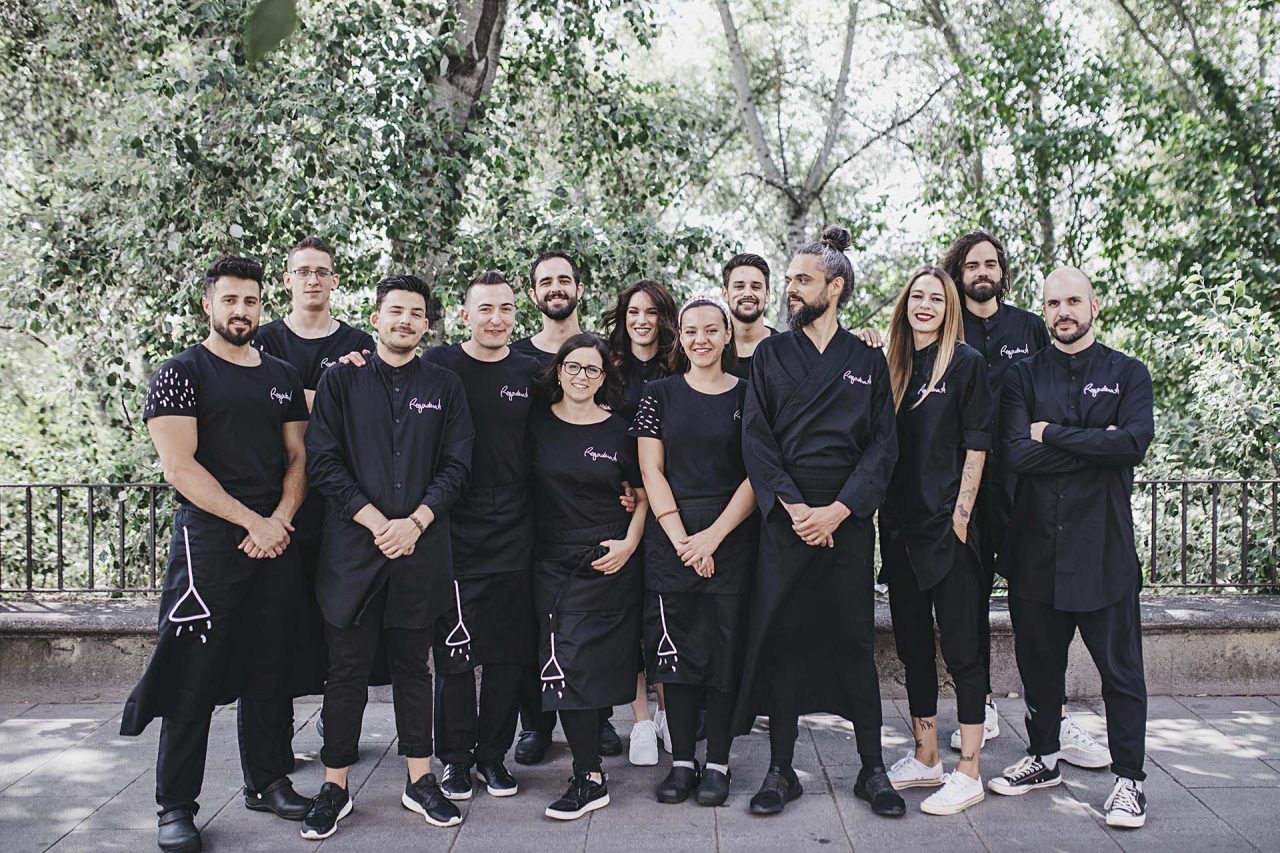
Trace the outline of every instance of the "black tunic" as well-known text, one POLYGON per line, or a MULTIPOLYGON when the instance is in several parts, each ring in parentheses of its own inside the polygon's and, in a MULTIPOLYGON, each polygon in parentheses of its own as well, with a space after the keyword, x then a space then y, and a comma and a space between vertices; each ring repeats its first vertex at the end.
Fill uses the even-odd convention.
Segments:
POLYGON ((425 628, 453 603, 449 514, 464 486, 470 464, 474 433, 461 381, 455 374, 417 358, 395 368, 374 354, 365 368, 344 364, 326 372, 317 391, 307 437, 308 473, 312 482, 327 498, 326 528, 317 580, 317 596, 326 620, 339 628, 351 625, 383 583, 390 583, 389 599, 383 621, 385 627, 425 628), (378 549, 370 532, 352 518, 370 502, 390 520, 408 517, 419 505, 427 505, 436 516, 410 555, 388 561, 378 549))
POLYGON ((640 646, 640 606, 642 587, 642 567, 638 551, 619 572, 606 576, 591 568, 589 563, 603 554, 600 541, 625 538, 631 515, 618 503, 623 481, 640 483, 634 438, 627 436, 628 424, 616 414, 597 424, 569 424, 547 409, 537 409, 529 419, 529 442, 537 523, 534 568, 535 597, 542 631, 541 672, 544 710, 591 709, 626 704, 634 698, 637 650, 640 646))
POLYGON ((885 357, 840 328, 822 354, 803 332, 778 334, 762 341, 756 350, 744 415, 743 447, 747 470, 763 516, 759 568, 753 585, 747 648, 735 728, 745 734, 757 714, 831 712, 853 720, 860 731, 879 724, 880 713, 874 659, 873 533, 870 518, 881 503, 899 448, 885 357), (834 531, 835 548, 809 547, 795 533, 779 500, 816 506, 840 501, 853 513, 834 531))
POLYGON ((629 351, 623 357, 622 373, 625 404, 618 412, 629 425, 634 420, 637 409, 648 384, 662 376, 662 367, 661 360, 658 356, 642 362, 629 351))
MULTIPOLYGON (((537 634, 530 577, 534 536, 533 507, 529 492, 529 461, 527 431, 535 375, 541 368, 535 360, 513 351, 498 362, 481 361, 468 355, 460 344, 430 348, 422 358, 456 373, 462 380, 475 433, 471 470, 466 488, 452 510, 450 519, 454 576, 459 585, 462 613, 458 619, 470 641, 468 665, 492 663, 535 663, 537 634)), ((463 656, 437 650, 436 659, 440 667, 463 656)))
POLYGON ((1073 355, 1051 346, 1016 365, 1009 375, 1002 397, 1002 435, 1011 469, 1019 475, 1012 513, 998 568, 1009 581, 1011 594, 1069 611, 1095 611, 1115 603, 1142 581, 1135 544, 1131 503, 1134 468, 1141 463, 1154 434, 1152 380, 1143 362, 1097 343, 1073 355), (1029 438, 1030 423, 1047 421, 1042 444, 1029 438))
MULTIPOLYGON (((726 537, 714 553, 715 575, 706 579, 682 563, 662 526, 651 514, 646 520, 643 554, 646 595, 644 624, 646 664, 652 681, 707 685, 727 693, 736 687, 742 647, 742 604, 754 570, 759 529, 756 515, 746 520, 726 537)), ((629 434, 663 441, 664 471, 686 531, 691 534, 708 529, 719 517, 747 476, 742 454, 741 419, 748 384, 740 380, 733 389, 715 395, 695 391, 681 374, 649 383, 629 434)))
MULTIPOLYGON (((238 549, 246 530, 203 511, 180 495, 160 602, 158 643, 146 672, 127 700, 120 733, 139 735, 154 717, 194 720, 205 719, 215 706, 241 697, 286 698, 319 691, 323 677, 323 663, 313 652, 321 644, 304 615, 307 596, 294 542, 278 558, 253 560, 238 549)), ((195 458, 229 494, 260 514, 269 514, 280 501, 286 461, 283 424, 308 419, 300 382, 292 366, 264 354, 258 366, 246 367, 223 360, 199 344, 164 363, 152 378, 144 409, 144 419, 169 416, 196 417, 198 442, 195 458)))
MULTIPOLYGON (((731 372, 740 378, 745 380, 749 380, 751 371, 751 367, 754 357, 754 350, 753 354, 749 356, 738 355, 736 365, 731 372)), ((766 327, 768 333, 767 337, 777 334, 777 330, 767 326, 766 327)))
MULTIPOLYGON (((992 442, 988 427, 990 412, 990 393, 982 357, 971 347, 959 342, 946 374, 926 400, 916 405, 929 382, 939 347, 936 343, 913 354, 913 373, 896 418, 899 454, 880 514, 884 580, 912 570, 919 588, 927 591, 944 578, 955 562, 955 550, 960 544, 953 531, 952 521, 967 450, 990 451, 992 442), (908 565, 898 565, 889 555, 899 553, 905 548, 908 565), (888 543, 898 538, 900 548, 887 547, 888 543)), ((966 542, 977 558, 977 532, 971 518, 966 542)))

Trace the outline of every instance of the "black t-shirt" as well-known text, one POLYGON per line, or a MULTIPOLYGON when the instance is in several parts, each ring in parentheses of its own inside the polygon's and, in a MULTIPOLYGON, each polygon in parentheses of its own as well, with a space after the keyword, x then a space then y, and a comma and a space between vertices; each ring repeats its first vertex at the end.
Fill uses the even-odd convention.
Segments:
POLYGON ((619 502, 624 481, 634 484, 641 483, 634 439, 627 434, 628 423, 615 414, 596 424, 573 424, 563 421, 546 407, 534 410, 529 422, 529 443, 539 535, 547 531, 573 531, 609 525, 625 528, 631 517, 619 502))
MULTIPOLYGON (((302 384, 292 365, 263 353, 260 365, 251 367, 234 364, 215 355, 200 343, 163 363, 152 377, 144 407, 144 420, 167 416, 193 417, 197 419, 197 447, 194 460, 207 470, 230 496, 258 512, 271 511, 280 500, 286 460, 282 429, 284 423, 309 419, 302 384)), ((191 503, 180 493, 179 502, 191 503)))
MULTIPOLYGON (((749 356, 738 356, 736 364, 734 368, 731 372, 735 375, 745 380, 749 380, 750 376, 752 362, 754 358, 754 349, 753 354, 749 356)), ((771 327, 766 326, 767 332, 766 338, 778 333, 771 327)))
POLYGON ((745 403, 747 383, 741 380, 730 390, 717 394, 707 394, 693 390, 683 374, 649 382, 629 432, 630 436, 661 439, 664 446, 664 473, 677 504, 684 500, 703 498, 721 498, 731 496, 747 477, 742 452, 742 413, 745 403))
POLYGON ((551 365, 557 353, 543 350, 537 347, 533 342, 532 337, 528 337, 511 342, 509 346, 511 350, 527 357, 535 359, 543 370, 551 365))
POLYGON ((424 361, 442 366, 461 377, 475 431, 475 440, 468 488, 484 488, 508 485, 524 481, 528 474, 526 427, 531 405, 534 375, 542 369, 534 359, 513 351, 499 362, 485 362, 469 356, 459 344, 431 348, 422 357, 424 361))
POLYGON ((298 371, 305 389, 314 391, 318 386, 321 376, 326 369, 338 363, 339 358, 353 351, 373 351, 375 347, 373 337, 339 320, 337 330, 331 334, 320 338, 304 338, 293 332, 281 318, 270 322, 259 328, 252 342, 258 350, 290 363, 298 371))
POLYGON ((646 361, 639 360, 632 353, 628 352, 623 356, 622 373, 625 403, 618 413, 630 424, 634 418, 641 399, 648 384, 662 376, 662 367, 660 358, 656 356, 646 361))

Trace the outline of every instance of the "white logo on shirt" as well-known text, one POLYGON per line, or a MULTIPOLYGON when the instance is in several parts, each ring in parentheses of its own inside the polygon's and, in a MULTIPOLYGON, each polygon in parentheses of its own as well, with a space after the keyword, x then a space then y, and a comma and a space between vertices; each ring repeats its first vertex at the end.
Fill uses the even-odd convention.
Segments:
POLYGON ((588 447, 584 452, 584 457, 588 457, 595 461, 603 459, 617 463, 619 461, 616 450, 612 453, 604 452, 599 452, 595 451, 594 447, 588 447))
POLYGON ((864 377, 856 376, 850 371, 846 371, 843 375, 843 379, 853 385, 860 384, 870 386, 871 384, 871 377, 869 374, 864 377))
POLYGON ((1020 354, 1029 354, 1029 346, 1024 344, 1021 348, 1011 348, 1007 346, 1002 346, 1000 352, 1001 355, 1011 359, 1020 354))
POLYGON ((733 420, 741 420, 741 410, 736 410, 733 414, 733 420))
POLYGON ((293 397, 292 391, 282 392, 277 390, 277 388, 273 386, 270 392, 270 397, 282 405, 292 401, 293 397))
POLYGON ((321 370, 324 370, 331 367, 336 365, 338 363, 330 360, 327 356, 323 357, 319 365, 321 370))
POLYGON ((500 395, 510 401, 516 398, 528 398, 529 394, 528 389, 518 390, 510 389, 509 386, 504 385, 500 391, 500 395))
POLYGON ((927 393, 945 394, 946 390, 945 381, 936 387, 930 390, 927 383, 922 384, 917 393, 918 396, 923 396, 927 393))
POLYGON ((409 407, 420 414, 429 409, 434 410, 442 410, 442 400, 440 399, 432 403, 421 403, 415 396, 409 403, 409 407))
POLYGON ((1084 387, 1083 392, 1095 398, 1101 393, 1105 393, 1117 395, 1121 392, 1117 383, 1114 387, 1109 387, 1105 385, 1100 386, 1096 386, 1090 383, 1084 387))

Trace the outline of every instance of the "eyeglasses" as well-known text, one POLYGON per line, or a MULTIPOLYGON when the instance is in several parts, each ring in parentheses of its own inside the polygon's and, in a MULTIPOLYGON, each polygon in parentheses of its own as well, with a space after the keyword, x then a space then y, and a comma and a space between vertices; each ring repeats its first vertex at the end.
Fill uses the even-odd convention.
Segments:
POLYGON ((305 281, 313 275, 321 282, 327 281, 333 277, 333 270, 322 268, 312 269, 307 267, 303 267, 291 271, 291 274, 300 278, 305 281))
POLYGON ((604 372, 603 368, 593 365, 583 365, 574 361, 565 361, 559 367, 570 376, 575 376, 582 372, 588 379, 593 380, 600 378, 604 372))

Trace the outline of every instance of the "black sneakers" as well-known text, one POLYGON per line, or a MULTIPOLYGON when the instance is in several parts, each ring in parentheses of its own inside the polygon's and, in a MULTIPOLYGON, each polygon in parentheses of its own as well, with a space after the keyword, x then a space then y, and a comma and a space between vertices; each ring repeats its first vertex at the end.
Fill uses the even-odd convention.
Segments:
POLYGON ((899 817, 905 815, 906 808, 904 800, 893 786, 884 767, 880 766, 861 771, 854 787, 855 796, 868 802, 875 814, 888 817, 899 817))
POLYGON ((407 782, 402 798, 402 804, 407 808, 422 815, 429 824, 439 827, 447 827, 459 824, 462 820, 461 812, 443 793, 433 773, 426 773, 416 782, 407 782))
POLYGON ((1113 789, 1104 806, 1107 825, 1113 827, 1136 829, 1145 825, 1147 801, 1140 782, 1123 777, 1117 777, 1113 789))
POLYGON ((159 817, 157 842, 159 849, 168 853, 197 853, 203 849, 200 833, 194 823, 194 812, 187 809, 176 809, 165 813, 159 817))
POLYGON ((1040 757, 1028 755, 1014 765, 1004 769, 1001 775, 990 779, 987 784, 988 789, 994 793, 1010 796, 1022 795, 1032 790, 1060 785, 1062 781, 1060 769, 1056 765, 1051 770, 1040 757))
POLYGON ((519 790, 517 781, 500 759, 495 761, 477 761, 475 769, 477 777, 484 783, 489 794, 496 797, 506 797, 515 795, 519 790))
POLYGON ((446 764, 440 780, 440 788, 446 798, 455 801, 469 800, 473 793, 473 784, 469 767, 462 764, 446 764))
POLYGON ((353 802, 346 789, 335 783, 325 782, 303 820, 301 837, 310 840, 321 840, 329 837, 336 831, 337 823, 352 812, 353 802))
POLYGON ((623 744, 611 721, 605 720, 602 724, 599 737, 598 748, 601 756, 610 757, 621 755, 623 751, 623 744))
POLYGON ((523 765, 536 765, 543 761, 550 744, 550 735, 532 731, 524 731, 519 734, 514 755, 516 763, 523 765))
POLYGON ((786 804, 802 796, 803 790, 797 776, 792 768, 775 765, 771 765, 758 792, 750 802, 750 813, 758 815, 770 815, 782 812, 786 804))
POLYGON ((551 818, 564 821, 576 819, 591 811, 608 806, 610 801, 607 785, 607 776, 602 774, 600 782, 593 782, 587 773, 576 773, 569 781, 569 785, 562 797, 546 808, 545 815, 551 818))

